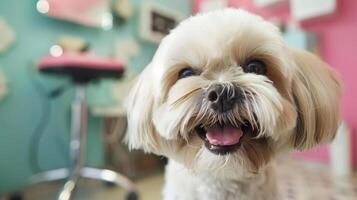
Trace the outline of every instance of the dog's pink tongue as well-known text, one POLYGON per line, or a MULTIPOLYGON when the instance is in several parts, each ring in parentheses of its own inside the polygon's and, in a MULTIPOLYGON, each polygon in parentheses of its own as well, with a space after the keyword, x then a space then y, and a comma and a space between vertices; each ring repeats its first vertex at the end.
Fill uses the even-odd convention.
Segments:
POLYGON ((228 145, 232 145, 238 143, 243 135, 243 133, 241 129, 240 128, 226 127, 219 127, 221 128, 217 128, 207 129, 207 133, 206 136, 209 142, 214 145, 221 145, 219 146, 228 145))

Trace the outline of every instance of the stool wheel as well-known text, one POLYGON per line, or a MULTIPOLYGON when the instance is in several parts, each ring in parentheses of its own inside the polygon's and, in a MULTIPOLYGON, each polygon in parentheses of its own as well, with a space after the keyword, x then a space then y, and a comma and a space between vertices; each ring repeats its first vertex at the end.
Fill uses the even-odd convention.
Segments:
POLYGON ((137 192, 133 191, 129 191, 131 192, 128 192, 126 196, 126 200, 139 200, 139 194, 138 196, 137 192))

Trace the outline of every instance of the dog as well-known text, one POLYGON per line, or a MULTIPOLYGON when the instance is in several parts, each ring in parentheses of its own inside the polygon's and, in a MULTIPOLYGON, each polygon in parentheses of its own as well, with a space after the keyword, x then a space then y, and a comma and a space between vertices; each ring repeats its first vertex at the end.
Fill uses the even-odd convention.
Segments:
POLYGON ((260 17, 240 9, 227 8, 190 17, 182 22, 163 39, 152 60, 139 76, 128 97, 127 111, 128 119, 128 132, 125 139, 131 149, 139 149, 169 158, 165 174, 166 182, 163 191, 164 200, 279 200, 274 172, 274 163, 278 156, 296 150, 306 150, 322 143, 330 142, 334 137, 340 122, 339 111, 339 104, 341 93, 341 85, 337 75, 330 67, 316 56, 303 50, 293 49, 284 42, 278 28, 260 17))

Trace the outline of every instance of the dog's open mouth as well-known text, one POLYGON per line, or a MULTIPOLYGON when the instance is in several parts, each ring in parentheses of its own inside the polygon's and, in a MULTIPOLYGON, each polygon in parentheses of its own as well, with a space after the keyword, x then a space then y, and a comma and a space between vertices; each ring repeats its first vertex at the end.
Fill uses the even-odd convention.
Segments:
POLYGON ((205 147, 213 153, 221 155, 225 155, 226 154, 231 153, 239 149, 243 141, 245 136, 252 133, 252 127, 249 123, 245 123, 238 126, 229 125, 223 124, 225 125, 218 124, 214 126, 208 127, 201 125, 196 126, 195 130, 203 141, 205 142, 205 147))

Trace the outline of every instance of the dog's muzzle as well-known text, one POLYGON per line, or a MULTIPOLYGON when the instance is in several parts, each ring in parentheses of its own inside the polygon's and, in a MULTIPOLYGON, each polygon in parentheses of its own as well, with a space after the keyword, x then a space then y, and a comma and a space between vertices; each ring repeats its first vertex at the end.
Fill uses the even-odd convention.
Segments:
POLYGON ((235 115, 241 115, 234 112, 235 107, 241 105, 245 101, 242 89, 232 84, 223 83, 221 84, 214 84, 206 89, 204 98, 208 104, 210 110, 211 108, 211 114, 219 116, 222 120, 218 120, 214 123, 208 123, 203 122, 195 127, 195 130, 204 142, 207 149, 216 154, 223 155, 234 152, 239 149, 246 136, 252 135, 254 131, 252 125, 248 120, 241 116, 237 116, 237 119, 229 118, 235 115))

